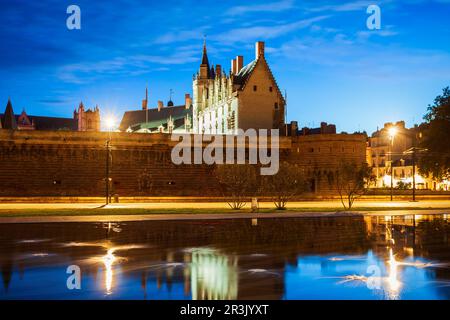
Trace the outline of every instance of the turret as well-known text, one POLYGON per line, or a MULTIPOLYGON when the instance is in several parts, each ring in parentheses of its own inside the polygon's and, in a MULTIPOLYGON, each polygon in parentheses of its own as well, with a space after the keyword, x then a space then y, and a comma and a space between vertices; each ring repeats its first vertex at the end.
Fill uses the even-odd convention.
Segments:
POLYGON ((200 79, 209 79, 210 77, 210 70, 208 56, 207 57, 206 41, 204 41, 203 48, 202 58, 202 62, 200 66, 200 79))
POLYGON ((7 105, 4 113, 3 126, 4 129, 17 129, 17 124, 10 99, 8 99, 7 105))

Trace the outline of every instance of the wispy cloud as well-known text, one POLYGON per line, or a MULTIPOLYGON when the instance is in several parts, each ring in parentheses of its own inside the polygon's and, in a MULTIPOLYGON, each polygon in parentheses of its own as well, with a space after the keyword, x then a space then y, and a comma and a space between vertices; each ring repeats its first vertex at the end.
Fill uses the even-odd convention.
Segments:
POLYGON ((367 39, 373 36, 388 37, 395 36, 399 34, 400 33, 392 29, 395 28, 391 25, 385 25, 387 26, 383 26, 383 28, 379 30, 366 30, 357 32, 357 36, 362 40, 367 39))
POLYGON ((51 98, 47 99, 40 99, 36 101, 43 104, 52 105, 56 105, 67 104, 70 100, 66 98, 51 98))
POLYGON ((359 1, 354 1, 338 4, 325 5, 321 6, 312 7, 308 7, 307 10, 311 12, 323 12, 328 11, 339 12, 343 12, 363 10, 367 8, 369 5, 376 4, 386 3, 392 1, 390 0, 379 1, 375 1, 357 0, 359 1))
POLYGON ((390 46, 382 46, 374 42, 368 42, 357 36, 350 37, 343 33, 339 33, 332 37, 316 37, 296 38, 283 44, 279 47, 269 49, 275 60, 295 62, 288 65, 296 66, 301 70, 308 68, 313 72, 341 74, 346 77, 381 79, 385 81, 409 80, 417 78, 417 74, 438 79, 447 79, 450 71, 450 54, 439 50, 405 50, 394 45, 390 46))
POLYGON ((288 10, 294 7, 294 0, 283 0, 281 1, 262 4, 246 5, 236 6, 229 9, 225 13, 225 15, 232 16, 245 15, 243 14, 258 12, 279 12, 288 10))
POLYGON ((290 23, 276 25, 264 26, 254 26, 246 28, 240 28, 232 29, 226 32, 216 35, 210 37, 216 41, 230 43, 241 42, 245 42, 256 39, 272 39, 297 30, 308 27, 316 22, 318 22, 328 18, 329 17, 324 15, 320 16, 301 20, 290 23))
POLYGON ((152 72, 168 71, 170 65, 181 65, 199 60, 198 54, 198 50, 190 49, 192 50, 178 50, 171 54, 167 55, 163 54, 157 55, 147 55, 141 54, 124 57, 117 57, 106 60, 90 62, 65 65, 58 70, 57 75, 59 79, 65 82, 78 84, 87 83, 102 77, 113 76, 136 76, 152 72))
POLYGON ((169 32, 162 35, 156 38, 154 42, 156 44, 165 44, 179 42, 183 42, 191 40, 197 40, 201 39, 206 32, 209 28, 210 27, 198 27, 191 30, 185 30, 169 32))

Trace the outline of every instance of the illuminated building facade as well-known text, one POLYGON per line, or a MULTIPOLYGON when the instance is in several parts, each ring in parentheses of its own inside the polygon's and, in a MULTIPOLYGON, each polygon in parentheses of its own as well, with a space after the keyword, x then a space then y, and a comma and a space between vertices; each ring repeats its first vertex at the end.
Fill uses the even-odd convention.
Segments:
MULTIPOLYGON (((395 123, 385 123, 382 129, 375 131, 368 139, 368 143, 366 155, 367 157, 367 162, 372 169, 372 173, 375 178, 375 182, 370 186, 376 188, 391 187, 391 166, 393 173, 393 186, 397 188, 403 188, 408 189, 412 188, 413 178, 413 163, 411 154, 407 154, 407 150, 418 145, 419 133, 418 127, 406 128, 404 121, 399 121, 395 123), (394 129, 395 134, 391 136, 389 132, 394 129)), ((416 189, 450 190, 450 181, 437 182, 430 177, 421 176, 416 162, 415 175, 416 189)))
POLYGON ((244 56, 238 56, 231 61, 231 70, 227 75, 220 65, 210 66, 206 47, 204 43, 202 59, 198 72, 193 79, 193 132, 211 134, 233 134, 238 129, 280 129, 284 127, 285 119, 285 99, 282 94, 266 60, 264 50, 265 42, 257 42, 255 48, 255 58, 251 62, 244 66, 244 56))

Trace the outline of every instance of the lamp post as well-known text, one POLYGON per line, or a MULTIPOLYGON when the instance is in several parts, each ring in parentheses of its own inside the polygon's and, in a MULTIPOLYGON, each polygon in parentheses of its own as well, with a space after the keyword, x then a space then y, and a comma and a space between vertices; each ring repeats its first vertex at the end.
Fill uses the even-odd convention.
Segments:
POLYGON ((106 165, 105 184, 105 205, 108 205, 109 203, 109 192, 110 194, 109 187, 109 172, 110 154, 110 138, 109 136, 106 142, 106 165))
POLYGON ((393 166, 393 162, 392 151, 394 138, 397 132, 397 128, 394 126, 393 126, 388 129, 389 140, 389 147, 390 161, 391 185, 390 197, 390 201, 393 201, 393 181, 394 177, 393 166))
POLYGON ((416 147, 412 147, 402 153, 407 154, 411 154, 412 156, 412 194, 413 198, 412 201, 415 202, 416 200, 416 178, 415 180, 416 170, 417 152, 426 152, 427 150, 428 149, 416 147))
POLYGON ((115 124, 115 121, 113 117, 108 117, 106 120, 106 125, 108 133, 108 136, 106 142, 106 152, 105 159, 106 157, 106 162, 105 169, 106 167, 105 178, 105 205, 108 205, 110 201, 110 172, 111 150, 111 132, 115 124))

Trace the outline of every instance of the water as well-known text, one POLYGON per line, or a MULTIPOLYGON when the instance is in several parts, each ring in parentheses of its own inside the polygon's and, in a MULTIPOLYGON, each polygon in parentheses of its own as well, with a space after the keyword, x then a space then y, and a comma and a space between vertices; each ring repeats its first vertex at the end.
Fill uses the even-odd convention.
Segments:
POLYGON ((313 299, 450 299, 450 227, 448 215, 422 216, 364 217, 249 219, 194 221, 158 221, 113 223, 53 223, 31 224, 0 224, 0 266, 1 272, 0 299, 313 299), (68 290, 66 280, 72 275, 65 272, 70 264, 79 266, 81 273, 81 290, 68 290))

